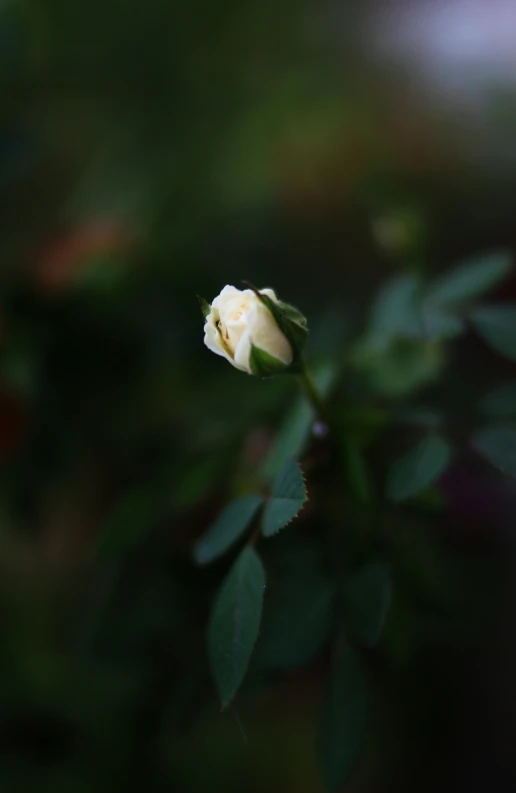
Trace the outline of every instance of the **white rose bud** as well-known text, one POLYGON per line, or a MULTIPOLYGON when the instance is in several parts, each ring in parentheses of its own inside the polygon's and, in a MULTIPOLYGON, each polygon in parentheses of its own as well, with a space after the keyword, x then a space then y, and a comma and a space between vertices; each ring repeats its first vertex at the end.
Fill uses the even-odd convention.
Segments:
POLYGON ((294 370, 307 334, 306 321, 302 315, 290 306, 279 302, 273 289, 256 290, 252 289, 240 290, 227 284, 210 305, 200 301, 205 316, 204 343, 212 352, 224 357, 236 368, 247 373, 262 376, 271 376, 294 370))

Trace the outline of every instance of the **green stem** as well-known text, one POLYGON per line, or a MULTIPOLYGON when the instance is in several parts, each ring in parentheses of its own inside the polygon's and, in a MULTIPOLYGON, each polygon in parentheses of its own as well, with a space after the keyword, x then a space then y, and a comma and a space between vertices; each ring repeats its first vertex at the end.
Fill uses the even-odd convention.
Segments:
POLYGON ((369 504, 373 499, 372 488, 363 454, 355 438, 349 433, 343 437, 343 448, 344 462, 351 488, 357 501, 363 504, 369 504))
POLYGON ((301 374, 298 375, 298 381, 304 393, 318 418, 326 423, 325 408, 322 400, 313 381, 306 368, 304 368, 301 374))
POLYGON ((298 381, 304 393, 318 418, 328 427, 334 443, 340 443, 343 454, 341 458, 351 491, 358 502, 364 504, 372 502, 372 489, 365 460, 358 444, 349 430, 343 434, 334 428, 327 415, 327 411, 318 390, 305 366, 302 373, 298 375, 298 381))

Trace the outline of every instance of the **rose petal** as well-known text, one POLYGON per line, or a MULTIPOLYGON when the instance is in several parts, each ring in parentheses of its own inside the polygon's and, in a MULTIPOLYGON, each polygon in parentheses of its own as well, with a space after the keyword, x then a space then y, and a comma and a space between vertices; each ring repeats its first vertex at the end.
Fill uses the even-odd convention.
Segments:
POLYGON ((207 318, 204 328, 205 333, 204 338, 204 343, 211 351, 220 356, 224 357, 234 365, 234 362, 232 357, 224 346, 221 339, 219 331, 213 323, 209 321, 211 313, 207 318))
POLYGON ((229 298, 240 295, 241 291, 231 285, 226 285, 222 290, 218 296, 213 300, 212 304, 212 308, 215 308, 219 310, 226 304, 229 298))
POLYGON ((286 365, 291 364, 293 357, 293 352, 289 342, 280 329, 271 313, 262 303, 258 303, 249 316, 249 334, 252 339, 253 345, 263 350, 286 365))
POLYGON ((250 373, 252 372, 250 365, 251 342, 248 330, 241 338, 235 351, 235 365, 243 371, 250 373))

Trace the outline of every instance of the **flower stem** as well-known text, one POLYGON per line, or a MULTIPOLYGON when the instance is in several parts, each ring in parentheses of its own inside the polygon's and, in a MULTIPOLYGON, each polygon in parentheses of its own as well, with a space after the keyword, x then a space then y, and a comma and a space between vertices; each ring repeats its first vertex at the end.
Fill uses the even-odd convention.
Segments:
POLYGON ((304 393, 317 416, 320 420, 326 423, 325 408, 322 400, 313 381, 306 368, 304 368, 301 374, 298 375, 298 381, 304 393))
POLYGON ((357 501, 363 504, 371 503, 373 499, 372 488, 365 461, 363 454, 355 438, 349 432, 342 438, 343 458, 343 462, 347 474, 350 487, 357 501))
POLYGON ((317 417, 330 433, 333 443, 340 447, 340 462, 352 492, 357 502, 364 504, 371 503, 373 497, 371 484, 368 473, 366 463, 361 449, 348 427, 342 432, 340 427, 329 420, 326 408, 316 386, 305 366, 298 376, 298 381, 317 417))

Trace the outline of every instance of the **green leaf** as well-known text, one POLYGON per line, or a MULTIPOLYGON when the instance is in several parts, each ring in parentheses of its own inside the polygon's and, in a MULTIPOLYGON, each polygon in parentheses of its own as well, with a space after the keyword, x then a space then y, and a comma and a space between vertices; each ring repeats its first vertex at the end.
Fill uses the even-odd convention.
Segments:
POLYGON ((503 305, 501 306, 480 308, 471 315, 472 322, 477 332, 489 346, 502 355, 512 360, 516 360, 516 305, 503 305))
POLYGON ((334 663, 326 693, 322 716, 317 738, 317 747, 325 788, 330 793, 337 790, 345 783, 355 766, 364 740, 370 701, 367 679, 358 656, 351 647, 345 646, 334 663))
POLYGON ((354 362, 358 369, 362 371, 369 387, 378 394, 390 397, 401 397, 415 392, 419 389, 437 379, 442 370, 445 361, 442 346, 436 343, 431 344, 413 340, 399 338, 386 349, 370 351, 364 348, 355 350, 354 362))
POLYGON ((295 460, 288 460, 284 465, 274 481, 270 496, 265 506, 262 521, 262 533, 265 537, 269 537, 277 532, 293 519, 300 511, 307 499, 306 489, 300 467, 295 460))
POLYGON ((262 497, 258 495, 249 495, 238 499, 232 502, 227 506, 208 530, 197 542, 194 547, 194 559, 199 564, 206 564, 216 559, 225 553, 244 533, 251 523, 263 501, 262 497))
POLYGON ((482 411, 486 414, 496 416, 516 416, 516 381, 510 381, 494 389, 486 394, 481 400, 479 405, 482 411))
POLYGON ((435 341, 454 338, 461 334, 465 329, 464 322, 458 317, 444 312, 423 302, 420 309, 420 313, 416 324, 413 327, 407 326, 407 336, 428 341, 435 341))
POLYGON ((365 565, 349 579, 347 587, 347 597, 348 611, 351 625, 358 640, 366 646, 371 647, 375 646, 381 638, 391 600, 391 580, 389 570, 386 564, 379 562, 372 562, 365 565))
POLYGON ((204 318, 205 320, 209 314, 211 310, 211 306, 210 305, 204 298, 197 294, 197 298, 204 318))
POLYGON ((418 322, 417 299, 421 289, 421 281, 414 275, 405 275, 394 280, 381 290, 373 305, 371 314, 370 327, 367 337, 366 345, 376 349, 382 349, 389 345, 392 338, 405 334, 408 323, 415 326, 418 322))
POLYGON ((277 376, 288 372, 289 366, 285 364, 265 351, 253 345, 251 346, 250 361, 251 369, 254 375, 264 378, 277 376))
POLYGON ((387 349, 398 340, 420 340, 430 342, 453 338, 464 331, 464 323, 460 318, 444 311, 442 306, 430 300, 421 280, 413 275, 405 275, 394 280, 381 291, 373 306, 369 331, 360 346, 366 351, 381 352, 387 349))
POLYGON ((487 428, 476 433, 472 439, 473 446, 477 452, 495 467, 505 473, 516 476, 516 426, 499 426, 487 428))
POLYGON ((506 277, 511 269, 512 265, 510 252, 500 251, 481 258, 465 262, 442 277, 436 280, 430 289, 426 299, 434 305, 454 305, 466 303, 482 296, 506 277))
POLYGON ((386 488, 388 497, 395 501, 401 501, 409 498, 419 493, 434 483, 444 472, 449 464, 452 454, 451 448, 447 441, 436 435, 425 438, 405 456, 394 463, 388 475, 386 488))
POLYGON ((261 560, 254 549, 248 546, 240 554, 223 583, 215 601, 210 620, 208 638, 210 667, 220 696, 223 709, 233 699, 244 678, 258 634, 261 617, 265 584, 265 574, 261 560))
MULTIPOLYGON (((272 600, 269 611, 265 612, 255 656, 257 664, 272 669, 286 670, 300 667, 308 663, 329 638, 333 620, 333 588, 323 575, 308 576, 305 580, 293 575, 287 586, 282 587, 281 596, 276 601, 272 600)), ((271 599, 273 594, 271 586, 271 599)))

